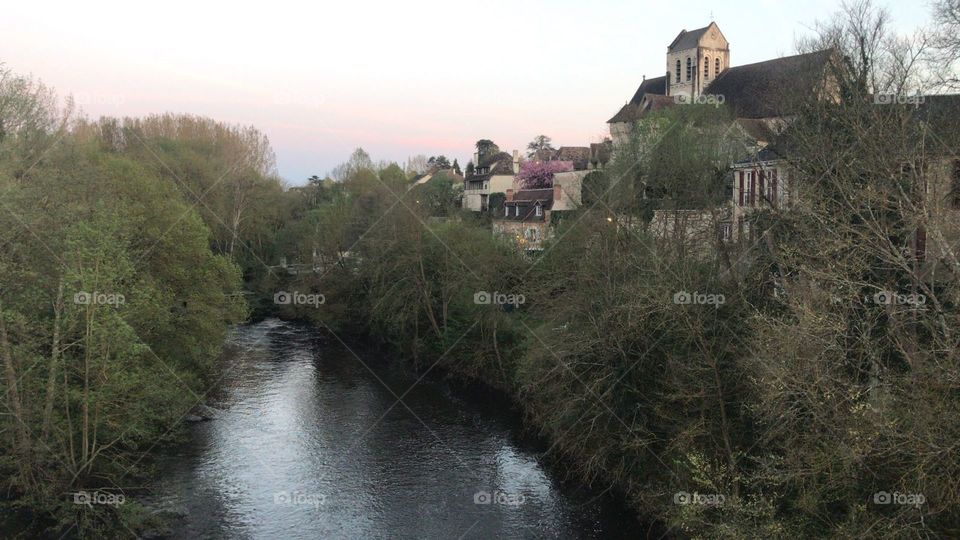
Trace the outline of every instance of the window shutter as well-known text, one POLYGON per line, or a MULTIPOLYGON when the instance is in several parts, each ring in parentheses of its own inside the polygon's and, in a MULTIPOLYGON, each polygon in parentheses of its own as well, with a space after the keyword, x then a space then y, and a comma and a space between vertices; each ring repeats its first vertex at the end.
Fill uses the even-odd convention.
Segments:
POLYGON ((777 206, 778 186, 778 171, 775 167, 771 172, 770 187, 770 197, 771 205, 775 207, 777 206))

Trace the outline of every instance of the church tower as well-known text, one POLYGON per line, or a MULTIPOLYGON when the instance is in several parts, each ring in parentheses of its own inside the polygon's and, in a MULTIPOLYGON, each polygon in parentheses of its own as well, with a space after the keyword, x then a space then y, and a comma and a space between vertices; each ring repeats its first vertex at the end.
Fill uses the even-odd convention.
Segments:
POLYGON ((682 30, 667 49, 666 92, 668 96, 684 96, 693 99, 701 95, 711 82, 730 66, 729 45, 716 23, 712 22, 706 27, 690 31, 682 30))

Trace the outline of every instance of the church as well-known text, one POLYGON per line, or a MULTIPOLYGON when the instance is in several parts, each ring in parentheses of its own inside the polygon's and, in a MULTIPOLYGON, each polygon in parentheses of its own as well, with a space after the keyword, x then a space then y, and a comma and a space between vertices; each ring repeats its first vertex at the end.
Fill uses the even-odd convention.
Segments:
POLYGON ((800 103, 812 96, 822 99, 837 100, 839 93, 828 66, 837 58, 833 50, 826 50, 774 59, 740 66, 731 66, 730 44, 716 23, 711 22, 708 26, 690 31, 682 30, 667 47, 664 76, 643 80, 631 98, 608 122, 614 148, 626 143, 635 124, 647 115, 670 107, 695 103, 720 103, 729 108, 733 116, 733 128, 737 129, 746 145, 742 159, 730 164, 730 198, 722 222, 718 224, 712 214, 695 211, 675 212, 657 211, 650 226, 658 236, 694 236, 706 241, 718 235, 727 242, 751 237, 749 213, 766 205, 779 206, 788 204, 793 197, 791 172, 785 159, 771 151, 770 145, 786 128, 800 103))
MULTIPOLYGON (((732 113, 734 126, 748 143, 741 158, 729 164, 727 200, 723 207, 706 210, 656 211, 649 226, 657 237, 686 238, 698 245, 707 245, 715 241, 752 243, 759 238, 751 218, 757 211, 770 208, 779 209, 802 201, 804 188, 795 180, 783 142, 784 136, 801 105, 811 100, 840 103, 840 91, 832 67, 843 61, 835 50, 829 49, 731 67, 730 44, 715 22, 708 26, 690 31, 682 30, 667 47, 663 76, 643 80, 631 98, 608 122, 614 148, 627 142, 634 125, 648 115, 667 108, 690 103, 723 103, 732 113)), ((955 240, 960 240, 960 138, 957 134, 956 123, 960 115, 960 95, 929 95, 920 97, 913 118, 936 137, 936 144, 929 150, 922 178, 926 221, 945 231, 955 240)), ((918 260, 937 259, 942 254, 926 246, 926 227, 918 226, 910 248, 918 260)), ((885 103, 879 95, 872 98, 877 105, 885 103)))
POLYGON ((715 22, 711 22, 708 26, 690 31, 682 30, 667 48, 664 75, 654 78, 644 79, 632 97, 607 123, 615 146, 624 143, 634 123, 648 113, 681 104, 698 102, 708 96, 730 105, 740 127, 764 147, 785 125, 785 119, 792 114, 791 98, 807 96, 812 92, 828 99, 836 95, 835 85, 831 84, 827 67, 834 56, 833 50, 826 50, 731 67, 729 43, 715 22))

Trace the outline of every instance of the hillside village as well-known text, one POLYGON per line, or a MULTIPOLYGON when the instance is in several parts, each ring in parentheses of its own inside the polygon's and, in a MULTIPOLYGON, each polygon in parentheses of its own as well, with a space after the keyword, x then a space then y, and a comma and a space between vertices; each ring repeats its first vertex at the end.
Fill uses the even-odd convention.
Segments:
MULTIPOLYGON (((732 117, 725 134, 738 142, 740 149, 730 162, 717 164, 726 169, 723 203, 710 208, 688 209, 658 209, 649 220, 648 231, 659 237, 674 237, 693 246, 709 245, 717 240, 728 243, 753 242, 759 237, 750 217, 759 210, 783 208, 801 199, 803 187, 795 185, 790 164, 790 126, 800 104, 810 95, 827 102, 837 102, 840 90, 830 68, 843 60, 835 50, 821 50, 744 65, 731 65, 731 45, 715 21, 702 28, 681 31, 666 47, 664 75, 643 79, 627 103, 608 119, 609 137, 601 142, 587 145, 537 149, 524 156, 517 150, 502 152, 495 145, 475 152, 462 181, 462 209, 490 215, 493 233, 506 236, 527 252, 541 251, 558 214, 581 208, 585 178, 592 172, 604 169, 618 150, 628 146, 636 124, 663 111, 683 106, 726 107, 732 117), (525 179, 524 168, 549 167, 551 180, 532 187, 525 179)), ((960 95, 917 96, 918 121, 945 128, 960 112, 960 95)), ((952 192, 960 181, 960 163, 949 149, 937 157, 939 165, 929 170, 927 195, 936 198, 952 192)), ((938 219, 953 219, 955 204, 931 205, 938 219)), ((921 254, 927 249, 924 228, 918 227, 913 241, 914 249, 921 254)), ((459 174, 451 170, 449 176, 459 182, 459 174)))

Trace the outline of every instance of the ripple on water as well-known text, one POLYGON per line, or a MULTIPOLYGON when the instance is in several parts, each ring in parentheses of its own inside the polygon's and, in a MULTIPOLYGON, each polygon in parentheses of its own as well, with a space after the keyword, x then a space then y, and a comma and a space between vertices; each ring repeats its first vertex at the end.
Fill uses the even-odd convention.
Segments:
POLYGON ((231 362, 227 364, 219 406, 225 410, 214 421, 192 425, 189 442, 162 465, 164 470, 150 504, 186 514, 174 527, 176 537, 239 538, 456 538, 466 533, 466 538, 627 538, 638 526, 628 512, 607 502, 589 502, 590 493, 563 485, 538 461, 536 451, 517 442, 517 421, 497 407, 459 394, 454 384, 434 378, 424 379, 398 405, 395 398, 416 382, 418 375, 371 357, 364 360, 375 373, 371 373, 350 352, 322 346, 317 334, 305 328, 272 319, 232 330, 228 340, 231 362))

